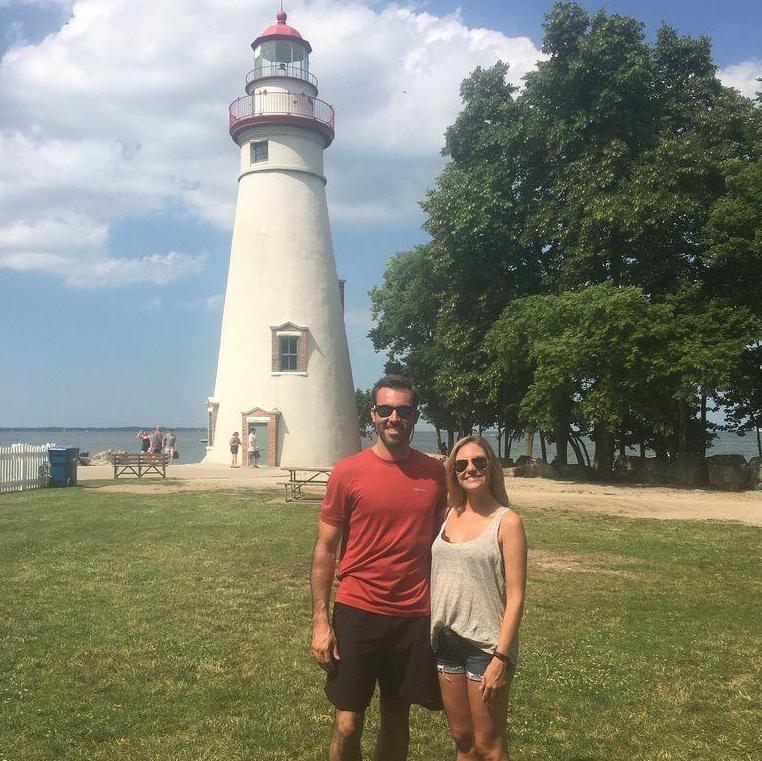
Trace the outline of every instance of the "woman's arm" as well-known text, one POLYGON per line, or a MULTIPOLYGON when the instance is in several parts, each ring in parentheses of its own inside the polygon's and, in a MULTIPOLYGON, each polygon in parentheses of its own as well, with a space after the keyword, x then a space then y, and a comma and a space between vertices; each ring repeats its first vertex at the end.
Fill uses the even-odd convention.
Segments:
MULTIPOLYGON (((506 581, 506 604, 496 651, 506 656, 519 628, 523 611, 526 581, 527 559, 527 543, 522 521, 516 513, 508 512, 502 518, 498 536, 501 549, 506 581)), ((506 684, 508 664, 496 657, 492 659, 485 672, 480 688, 485 701, 490 700, 496 691, 506 684)))

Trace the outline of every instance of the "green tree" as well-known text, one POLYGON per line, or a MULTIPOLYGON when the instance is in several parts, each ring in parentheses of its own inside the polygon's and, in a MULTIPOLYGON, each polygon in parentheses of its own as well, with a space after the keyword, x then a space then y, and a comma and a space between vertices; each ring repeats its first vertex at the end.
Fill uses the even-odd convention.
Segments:
POLYGON ((372 317, 376 323, 369 333, 375 351, 385 351, 388 357, 387 372, 400 372, 413 379, 421 394, 423 416, 439 430, 447 430, 450 445, 452 443, 455 420, 437 390, 434 380, 438 364, 438 348, 434 339, 434 331, 439 309, 439 300, 428 246, 419 246, 411 250, 398 253, 390 262, 384 274, 384 283, 370 291, 372 317))
POLYGON ((726 419, 727 429, 743 436, 750 431, 755 433, 758 454, 762 458, 762 341, 747 347, 727 392, 722 399, 727 411, 726 419))
POLYGON ((355 398, 358 416, 358 420, 361 438, 365 438, 369 436, 373 433, 374 429, 370 414, 371 404, 371 390, 355 389, 355 398))

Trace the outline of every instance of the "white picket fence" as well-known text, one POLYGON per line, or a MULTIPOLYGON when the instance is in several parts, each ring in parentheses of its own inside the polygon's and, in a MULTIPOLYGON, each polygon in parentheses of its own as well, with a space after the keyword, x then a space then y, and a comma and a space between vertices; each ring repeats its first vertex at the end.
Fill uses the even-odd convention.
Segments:
POLYGON ((48 449, 55 444, 38 445, 22 444, 14 444, 7 447, 0 447, 0 492, 20 491, 48 486, 50 475, 50 468, 48 458, 48 449))

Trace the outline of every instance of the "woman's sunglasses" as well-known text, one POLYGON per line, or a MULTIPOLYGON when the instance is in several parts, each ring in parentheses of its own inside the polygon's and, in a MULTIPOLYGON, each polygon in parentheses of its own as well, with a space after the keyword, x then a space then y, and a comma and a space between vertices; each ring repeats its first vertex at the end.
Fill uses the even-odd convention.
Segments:
POLYGON ((377 415, 382 418, 390 418, 395 410, 401 419, 409 419, 413 417, 416 411, 416 407, 411 405, 402 405, 397 407, 390 405, 375 405, 373 408, 377 415))
POLYGON ((453 467, 456 473, 463 473, 468 467, 470 462, 476 470, 481 471, 487 470, 488 462, 487 456, 478 456, 468 459, 456 459, 454 462, 453 467))

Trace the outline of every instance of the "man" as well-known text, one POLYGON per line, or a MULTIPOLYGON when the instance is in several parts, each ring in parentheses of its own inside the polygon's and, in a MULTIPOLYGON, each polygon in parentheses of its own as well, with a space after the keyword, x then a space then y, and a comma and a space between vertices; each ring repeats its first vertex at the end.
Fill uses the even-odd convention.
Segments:
POLYGON ((251 428, 248 438, 248 453, 249 467, 258 467, 258 461, 260 456, 258 442, 255 430, 251 428))
POLYGON ((176 437, 173 429, 169 429, 163 440, 164 453, 167 454, 169 463, 171 463, 174 458, 176 443, 176 437))
POLYGON ((162 441, 163 439, 160 426, 157 426, 153 433, 151 434, 150 438, 151 452, 155 454, 160 454, 162 450, 162 441))
POLYGON ((430 545, 440 524, 446 500, 445 473, 440 462, 408 446, 418 414, 418 393, 409 380, 400 376, 385 376, 376 383, 371 394, 371 419, 378 435, 373 446, 336 464, 330 476, 321 512, 311 574, 313 611, 312 656, 327 673, 325 693, 336 710, 328 757, 330 761, 359 761, 364 715, 378 681, 380 689, 380 725, 375 757, 378 761, 404 761, 407 757, 409 730, 409 706, 415 703, 439 709, 440 705, 429 635, 429 595, 430 545), (329 602, 339 544, 343 538, 333 618, 329 618, 329 602))

